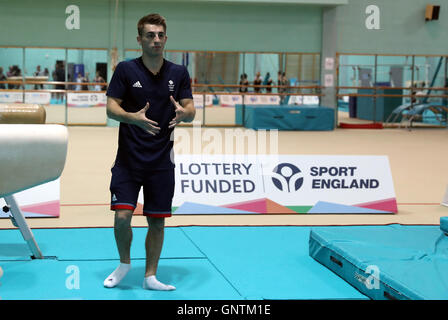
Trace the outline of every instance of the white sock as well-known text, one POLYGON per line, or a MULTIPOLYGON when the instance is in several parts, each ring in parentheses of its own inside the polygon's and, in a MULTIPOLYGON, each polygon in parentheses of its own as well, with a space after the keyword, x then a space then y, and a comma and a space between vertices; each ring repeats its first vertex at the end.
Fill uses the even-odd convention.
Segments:
POLYGON ((121 281, 126 275, 130 269, 131 268, 131 264, 120 263, 120 265, 106 278, 104 282, 104 286, 108 288, 112 288, 118 285, 121 281))
POLYGON ((150 290, 169 291, 177 289, 175 287, 171 285, 167 285, 162 283, 158 281, 154 275, 147 277, 144 278, 143 288, 146 289, 150 290))

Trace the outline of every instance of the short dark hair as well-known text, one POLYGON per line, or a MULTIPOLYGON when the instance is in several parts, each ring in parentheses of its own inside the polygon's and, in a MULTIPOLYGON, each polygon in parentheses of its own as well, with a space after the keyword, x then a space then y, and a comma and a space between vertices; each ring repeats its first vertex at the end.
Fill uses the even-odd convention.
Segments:
POLYGON ((166 19, 162 16, 156 13, 152 13, 143 17, 139 20, 137 25, 138 33, 141 37, 142 35, 143 29, 145 24, 150 24, 162 26, 164 27, 165 34, 167 29, 166 24, 166 19))

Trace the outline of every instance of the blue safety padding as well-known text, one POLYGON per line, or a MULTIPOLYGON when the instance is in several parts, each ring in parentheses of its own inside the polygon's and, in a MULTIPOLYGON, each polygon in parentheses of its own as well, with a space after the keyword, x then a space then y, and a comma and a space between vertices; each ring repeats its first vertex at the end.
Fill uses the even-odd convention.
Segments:
POLYGON ((392 225, 388 226, 373 226, 329 227, 313 228, 310 233, 309 244, 309 255, 334 272, 368 297, 379 300, 396 299, 402 300, 407 299, 417 300, 421 299, 442 300, 448 299, 448 238, 441 231, 438 226, 413 226, 392 225))
POLYGON ((104 288, 103 281, 118 266, 119 260, 62 261, 48 259, 27 261, 1 262, 4 274, 0 281, 1 285, 0 296, 2 300, 141 300, 239 300, 244 299, 207 259, 161 259, 159 263, 157 277, 161 282, 174 285, 177 290, 168 292, 147 290, 142 288, 145 271, 145 260, 133 260, 131 270, 116 288, 104 288))
MULTIPOLYGON (((254 106, 247 105, 244 107, 244 105, 240 104, 236 104, 235 107, 235 124, 239 125, 243 125, 243 113, 245 114, 247 110, 248 107, 252 107, 254 106)), ((261 107, 278 108, 281 106, 277 105, 258 105, 255 107, 261 107)))
MULTIPOLYGON (((278 106, 270 105, 246 105, 244 111, 245 127, 258 130, 261 129, 295 130, 312 131, 326 131, 334 129, 335 115, 334 109, 321 106, 296 106, 282 105, 278 106)), ((235 120, 236 124, 243 125, 243 109, 242 105, 236 105, 235 110, 235 120)))
POLYGON ((448 234, 448 217, 441 217, 440 220, 440 228, 444 233, 448 234))

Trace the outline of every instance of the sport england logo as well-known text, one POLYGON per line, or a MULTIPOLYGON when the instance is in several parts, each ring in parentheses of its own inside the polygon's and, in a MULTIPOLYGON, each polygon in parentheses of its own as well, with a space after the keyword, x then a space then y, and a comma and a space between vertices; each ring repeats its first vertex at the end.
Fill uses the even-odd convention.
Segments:
POLYGON ((303 178, 300 173, 301 173, 300 169, 292 164, 288 163, 282 163, 277 166, 273 169, 272 176, 272 180, 274 184, 279 190, 284 191, 291 192, 296 191, 300 189, 303 183, 303 178))
POLYGON ((171 80, 169 80, 168 83, 169 90, 170 92, 174 91, 174 82, 171 80))

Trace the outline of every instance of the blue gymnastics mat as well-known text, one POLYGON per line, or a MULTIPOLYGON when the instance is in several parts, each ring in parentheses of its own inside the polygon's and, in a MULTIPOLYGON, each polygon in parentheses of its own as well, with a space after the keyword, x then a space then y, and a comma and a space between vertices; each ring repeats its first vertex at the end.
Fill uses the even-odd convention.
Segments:
POLYGON ((186 234, 200 249, 224 276, 237 288, 241 295, 250 300, 265 299, 273 300, 278 299, 286 300, 299 299, 342 299, 346 300, 357 299, 368 299, 340 278, 309 257, 307 244, 310 231, 310 227, 281 227, 268 226, 264 227, 193 227, 183 228, 186 234))
POLYGON ((263 129, 293 130, 316 131, 327 131, 334 130, 334 126, 335 112, 333 108, 321 106, 312 106, 302 105, 298 106, 288 105, 246 105, 244 112, 244 122, 243 119, 243 105, 236 104, 235 107, 235 123, 240 125, 244 124, 246 128, 258 130, 263 129))
POLYGON ((82 261, 36 260, 28 261, 0 261, 0 265, 4 271, 4 275, 0 281, 0 299, 5 300, 228 300, 241 300, 242 298, 221 274, 214 267, 208 260, 204 259, 160 259, 157 278, 164 283, 175 284, 177 290, 169 292, 144 290, 142 287, 145 269, 145 260, 133 260, 131 269, 128 274, 116 288, 108 289, 103 287, 103 281, 118 265, 118 260, 82 261))
POLYGON ((309 255, 331 270, 371 299, 380 300, 448 300, 448 237, 441 231, 439 226, 416 226, 390 225, 388 226, 371 226, 329 227, 313 228, 310 233, 309 242, 309 255))
MULTIPOLYGON (((61 228, 59 229, 33 229, 32 231, 39 246, 44 256, 51 256, 56 257, 60 260, 110 260, 119 258, 115 242, 114 233, 113 228, 61 228)), ((178 228, 167 227, 165 230, 165 243, 161 254, 161 258, 204 258, 203 254, 187 239, 182 231, 178 228)), ((0 230, 0 260, 31 260, 29 251, 20 233, 17 229, 12 229, 8 230, 0 230)), ((144 259, 146 256, 144 244, 147 231, 147 227, 133 227, 133 244, 131 248, 131 259, 144 259)))
POLYGON ((40 229, 32 230, 46 259, 40 260, 30 259, 28 250, 18 230, 0 230, 0 265, 5 272, 0 281, 0 296, 2 300, 16 299, 35 300, 46 299, 145 300, 205 300, 320 299, 367 300, 368 298, 332 272, 311 258, 308 253, 309 227, 270 227, 255 226, 247 227, 166 227, 164 246, 157 276, 163 282, 173 284, 177 289, 171 292, 145 291, 142 287, 145 263, 144 240, 147 228, 134 228, 134 237, 131 250, 132 270, 116 288, 108 289, 103 287, 103 281, 115 268, 119 262, 112 228, 40 229), (73 286, 76 269, 80 287, 73 286))

